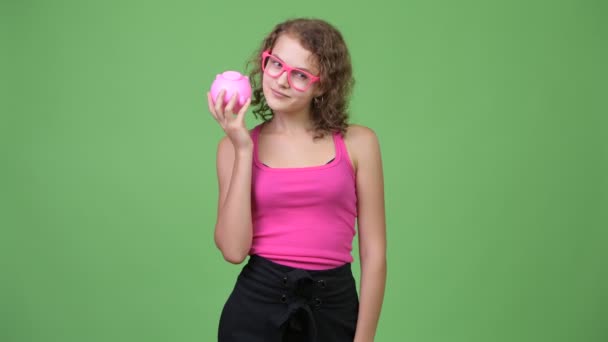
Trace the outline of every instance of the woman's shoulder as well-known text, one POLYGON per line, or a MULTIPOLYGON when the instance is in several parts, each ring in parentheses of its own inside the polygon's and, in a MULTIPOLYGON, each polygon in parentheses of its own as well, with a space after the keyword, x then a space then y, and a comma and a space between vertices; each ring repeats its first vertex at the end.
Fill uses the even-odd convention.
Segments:
POLYGON ((368 127, 354 124, 349 124, 344 135, 344 142, 349 155, 356 171, 359 169, 362 161, 376 160, 379 153, 379 145, 377 136, 374 130, 368 127))
POLYGON ((361 145, 366 145, 377 142, 378 138, 376 132, 372 129, 368 127, 362 125, 354 124, 349 124, 344 135, 344 139, 346 143, 354 146, 355 147, 361 145))

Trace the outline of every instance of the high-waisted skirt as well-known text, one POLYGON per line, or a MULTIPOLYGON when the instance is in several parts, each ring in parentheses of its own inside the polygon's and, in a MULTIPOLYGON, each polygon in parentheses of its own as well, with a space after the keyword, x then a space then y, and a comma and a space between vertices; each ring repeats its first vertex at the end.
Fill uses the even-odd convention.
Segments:
POLYGON ((239 275, 236 284, 221 313, 218 335, 219 342, 340 342, 353 341, 356 327, 359 302, 350 263, 328 270, 312 271, 281 265, 260 256, 252 255, 239 275))

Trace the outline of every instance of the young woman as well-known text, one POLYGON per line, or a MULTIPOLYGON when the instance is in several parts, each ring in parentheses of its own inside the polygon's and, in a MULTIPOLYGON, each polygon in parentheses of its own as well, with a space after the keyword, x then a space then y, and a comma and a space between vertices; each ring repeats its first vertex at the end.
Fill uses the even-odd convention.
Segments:
POLYGON ((278 24, 264 40, 254 58, 251 76, 254 96, 237 113, 233 113, 236 95, 225 105, 221 91, 215 102, 208 93, 209 111, 227 135, 219 143, 217 154, 219 197, 215 241, 227 262, 238 264, 250 256, 238 277, 236 284, 222 311, 219 327, 219 341, 266 342, 272 341, 371 342, 374 338, 383 300, 386 275, 386 237, 382 163, 377 135, 367 127, 347 124, 347 105, 353 82, 349 53, 340 32, 327 22, 315 19, 294 19, 278 24), (358 229, 361 272, 359 297, 351 270, 353 240, 356 220, 358 229), (264 121, 249 131, 244 124, 244 116, 250 103, 256 107, 252 112, 264 121))

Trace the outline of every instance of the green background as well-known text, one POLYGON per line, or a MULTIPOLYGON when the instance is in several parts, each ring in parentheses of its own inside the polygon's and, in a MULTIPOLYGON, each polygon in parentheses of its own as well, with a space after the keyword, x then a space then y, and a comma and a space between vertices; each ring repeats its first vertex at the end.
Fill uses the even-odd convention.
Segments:
MULTIPOLYGON (((352 122, 374 128, 381 142, 385 169, 389 273, 384 307, 376 341, 510 341, 608 341, 608 134, 607 113, 608 7, 606 1, 397 1, 339 2, 314 0, 297 2, 219 1, 23 1, 2 1, 2 75, 0 235, 0 342, 214 341, 220 311, 241 267, 225 263, 213 243, 216 201, 215 151, 222 132, 207 111, 205 93, 216 74, 227 69, 244 70, 244 63, 275 23, 294 16, 316 16, 334 23, 342 32, 350 47, 357 82, 352 101, 352 122)), ((248 114, 249 127, 258 123, 248 114)))

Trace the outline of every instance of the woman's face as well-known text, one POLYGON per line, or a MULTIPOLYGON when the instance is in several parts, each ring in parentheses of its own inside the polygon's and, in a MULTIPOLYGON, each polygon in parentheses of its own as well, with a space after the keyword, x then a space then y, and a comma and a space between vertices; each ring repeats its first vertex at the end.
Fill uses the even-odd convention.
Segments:
MULTIPOLYGON (((262 89, 268 106, 275 112, 298 112, 304 110, 308 111, 313 97, 320 95, 318 88, 318 83, 313 83, 307 90, 303 91, 296 90, 288 81, 288 73, 284 71, 278 77, 274 78, 265 73, 263 75, 262 89)), ((303 48, 297 39, 282 33, 276 41, 274 46, 271 51, 272 55, 282 61, 284 65, 304 70, 313 75, 318 76, 319 72, 315 59, 311 52, 303 48)))

